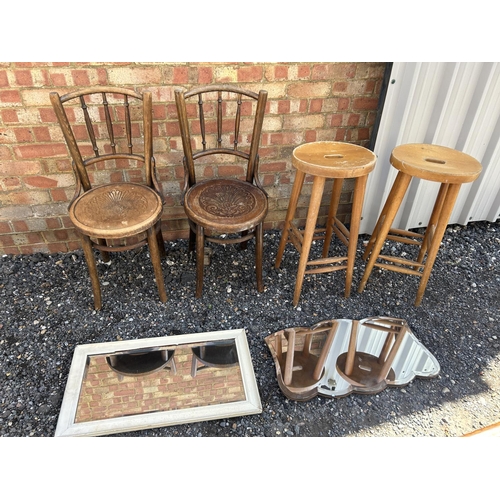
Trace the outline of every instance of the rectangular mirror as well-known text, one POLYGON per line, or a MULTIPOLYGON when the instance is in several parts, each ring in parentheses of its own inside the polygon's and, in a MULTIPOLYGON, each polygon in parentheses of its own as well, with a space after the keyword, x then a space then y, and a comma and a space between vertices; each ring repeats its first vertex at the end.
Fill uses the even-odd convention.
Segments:
POLYGON ((262 408, 244 328, 232 330, 93 344, 79 345, 75 349, 56 429, 55 436, 97 436, 209 420, 261 413, 262 408))

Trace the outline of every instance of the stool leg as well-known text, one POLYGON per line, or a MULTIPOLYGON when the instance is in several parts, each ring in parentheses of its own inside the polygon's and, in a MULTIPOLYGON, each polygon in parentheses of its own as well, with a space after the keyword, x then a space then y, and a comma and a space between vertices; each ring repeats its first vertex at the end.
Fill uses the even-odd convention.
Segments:
POLYGON ((448 187, 436 227, 430 246, 428 253, 427 258, 420 282, 415 302, 415 306, 419 306, 423 297, 428 280, 441 243, 445 231, 460 189, 461 184, 450 184, 448 187))
MULTIPOLYGON (((412 177, 408 174, 399 171, 375 228, 367 248, 371 248, 371 252, 370 257, 366 266, 364 274, 358 289, 358 293, 363 291, 387 236, 399 208, 410 182, 412 177)), ((367 251, 365 251, 365 256, 367 255, 367 251)))
POLYGON ((436 225, 439 220, 443 205, 448 189, 449 184, 441 184, 439 192, 429 221, 428 226, 425 232, 423 240, 421 244, 417 262, 422 263, 428 248, 432 244, 432 240, 434 236, 436 225))
POLYGON ((299 197, 305 177, 305 173, 299 170, 297 170, 292 190, 286 217, 276 258, 275 264, 275 268, 278 269, 280 265, 286 244, 287 244, 289 237, 290 224, 294 217, 299 197))
POLYGON ((334 219, 337 213, 339 203, 343 184, 343 179, 334 179, 330 204, 329 208, 329 212, 327 221, 322 256, 323 258, 327 258, 330 245, 333 232, 333 227, 335 223, 334 219))
POLYGON ((320 206, 325 183, 325 177, 316 176, 314 179, 308 213, 304 232, 303 241, 299 263, 296 280, 295 292, 294 293, 293 305, 297 306, 300 295, 311 246, 313 238, 320 206))
POLYGON ((354 190, 353 200, 350 223, 349 236, 348 254, 346 274, 345 293, 345 298, 349 297, 351 288, 354 266, 356 255, 359 228, 366 185, 368 176, 364 176, 356 178, 354 190))

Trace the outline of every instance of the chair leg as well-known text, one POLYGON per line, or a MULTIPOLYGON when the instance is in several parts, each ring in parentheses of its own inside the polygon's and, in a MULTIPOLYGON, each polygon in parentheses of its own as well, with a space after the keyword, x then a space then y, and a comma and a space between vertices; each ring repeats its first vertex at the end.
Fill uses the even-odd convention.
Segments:
POLYGON ((196 232, 194 232, 190 225, 189 233, 188 246, 188 252, 190 253, 194 251, 195 250, 196 242, 196 232))
POLYGON ((256 269, 257 289, 260 294, 264 291, 262 272, 263 250, 263 223, 261 223, 255 228, 256 248, 256 269))
MULTIPOLYGON (((240 243, 240 250, 247 250, 248 240, 246 240, 240 243)), ((248 233, 248 231, 243 231, 241 234, 242 237, 246 236, 248 233)))
POLYGON ((159 253, 161 258, 165 258, 166 256, 164 240, 163 238, 161 226, 161 219, 155 226, 156 237, 158 245, 159 253))
POLYGON ((157 284, 158 291, 161 302, 166 302, 167 298, 164 282, 162 269, 161 264, 160 251, 158 247, 157 235, 154 227, 148 228, 147 234, 148 244, 152 263, 157 284))
POLYGON ((101 293, 95 258, 93 250, 92 244, 89 237, 85 235, 80 234, 83 250, 90 276, 94 299, 94 306, 96 310, 100 310, 102 306, 101 293))
MULTIPOLYGON (((100 252, 102 260, 106 263, 110 262, 110 253, 102 250, 100 252)), ((97 240, 99 245, 106 246, 106 244, 107 244, 105 239, 100 238, 97 240)))
POLYGON ((202 296, 203 281, 204 267, 204 241, 205 243, 204 228, 199 225, 196 228, 196 293, 196 297, 199 298, 202 296))

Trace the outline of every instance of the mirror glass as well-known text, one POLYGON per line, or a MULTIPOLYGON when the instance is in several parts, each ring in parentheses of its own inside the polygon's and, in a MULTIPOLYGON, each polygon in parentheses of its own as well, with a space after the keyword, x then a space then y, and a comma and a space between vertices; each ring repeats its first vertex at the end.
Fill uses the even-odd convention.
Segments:
POLYGON ((261 404, 244 329, 224 331, 76 346, 55 435, 100 435, 205 420, 230 417, 262 412, 261 404))
POLYGON ((434 378, 440 373, 440 367, 438 361, 421 342, 417 339, 404 320, 379 316, 357 321, 346 319, 339 319, 321 322, 311 327, 295 327, 277 332, 265 338, 267 344, 273 357, 279 386, 283 393, 290 399, 306 401, 318 395, 328 397, 342 397, 352 393, 374 394, 390 386, 405 386, 415 378, 434 378))

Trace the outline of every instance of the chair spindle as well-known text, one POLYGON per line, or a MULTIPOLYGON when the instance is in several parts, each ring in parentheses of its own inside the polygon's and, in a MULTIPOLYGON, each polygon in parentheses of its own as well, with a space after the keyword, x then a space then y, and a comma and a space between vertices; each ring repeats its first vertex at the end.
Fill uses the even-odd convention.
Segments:
POLYGON ((99 157, 99 150, 96 141, 91 119, 88 110, 88 108, 85 102, 83 94, 80 98, 81 107, 83 111, 85 121, 87 130, 92 144, 92 147, 96 157, 99 157))

